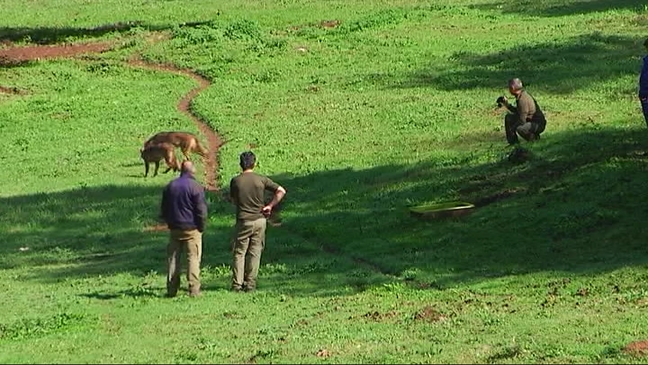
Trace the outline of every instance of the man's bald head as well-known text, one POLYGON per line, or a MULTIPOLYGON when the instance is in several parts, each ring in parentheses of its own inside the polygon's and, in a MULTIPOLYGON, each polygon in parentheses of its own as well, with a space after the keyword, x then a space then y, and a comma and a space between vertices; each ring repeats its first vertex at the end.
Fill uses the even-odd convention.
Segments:
POLYGON ((194 164, 190 161, 188 160, 186 160, 182 162, 181 167, 181 173, 188 173, 193 175, 196 172, 194 164))
POLYGON ((509 91, 512 95, 516 95, 516 97, 523 91, 524 87, 521 80, 518 78, 513 78, 508 81, 508 85, 509 91))
POLYGON ((523 89, 523 85, 521 80, 518 78, 513 78, 508 81, 508 85, 510 89, 515 90, 519 90, 523 89))

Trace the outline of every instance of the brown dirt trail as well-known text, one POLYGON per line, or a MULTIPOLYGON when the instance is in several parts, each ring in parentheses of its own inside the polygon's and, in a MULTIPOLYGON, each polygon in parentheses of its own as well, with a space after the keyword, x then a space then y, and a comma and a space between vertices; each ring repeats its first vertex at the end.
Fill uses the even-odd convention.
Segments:
POLYGON ((0 66, 19 64, 25 62, 43 59, 73 57, 82 54, 103 52, 111 48, 112 44, 103 42, 103 43, 70 44, 50 45, 38 45, 22 47, 15 47, 10 43, 3 43, 6 48, 0 49, 0 66))
MULTIPOLYGON (((177 105, 177 109, 188 116, 196 124, 200 131, 207 139, 209 152, 204 160, 206 190, 217 191, 217 179, 218 163, 217 156, 218 150, 223 143, 221 139, 215 131, 191 111, 190 105, 192 100, 202 91, 210 85, 210 81, 188 69, 182 69, 169 65, 151 64, 137 59, 128 61, 128 65, 179 74, 193 78, 198 82, 198 86, 184 96, 177 105)), ((4 42, 0 52, 0 66, 11 66, 20 65, 26 62, 44 59, 59 58, 73 58, 82 54, 100 53, 111 49, 113 45, 109 43, 84 43, 78 44, 40 45, 21 47, 15 47, 9 42, 4 42)), ((0 85, 0 93, 18 93, 15 89, 0 85)))
POLYGON ((191 77, 197 81, 199 85, 184 96, 177 105, 177 109, 188 116, 198 127, 201 132, 207 139, 209 152, 204 162, 205 170, 205 177, 206 189, 212 191, 217 191, 217 175, 218 167, 217 154, 218 150, 223 143, 220 137, 216 134, 212 128, 191 111, 191 101, 202 91, 211 85, 209 80, 189 70, 177 68, 171 65, 152 64, 138 59, 129 61, 129 65, 179 74, 191 77))

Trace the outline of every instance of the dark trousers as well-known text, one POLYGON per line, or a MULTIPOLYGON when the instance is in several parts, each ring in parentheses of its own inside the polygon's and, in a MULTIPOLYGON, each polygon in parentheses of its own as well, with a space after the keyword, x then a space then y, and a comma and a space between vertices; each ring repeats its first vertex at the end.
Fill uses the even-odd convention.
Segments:
POLYGON ((515 144, 519 142, 518 138, 518 134, 527 141, 533 141, 538 139, 541 132, 542 132, 542 128, 539 124, 530 122, 521 123, 517 115, 511 114, 510 113, 505 116, 505 121, 506 138, 509 144, 515 144))

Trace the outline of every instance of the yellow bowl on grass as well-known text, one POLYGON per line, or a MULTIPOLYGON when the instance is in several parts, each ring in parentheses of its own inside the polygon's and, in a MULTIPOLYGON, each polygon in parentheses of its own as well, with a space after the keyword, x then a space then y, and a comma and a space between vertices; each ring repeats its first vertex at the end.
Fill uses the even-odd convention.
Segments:
POLYGON ((449 202, 419 205, 410 208, 410 213, 415 217, 427 219, 433 219, 453 217, 459 217, 467 215, 473 212, 475 208, 475 204, 464 202, 456 201, 454 202, 449 202))

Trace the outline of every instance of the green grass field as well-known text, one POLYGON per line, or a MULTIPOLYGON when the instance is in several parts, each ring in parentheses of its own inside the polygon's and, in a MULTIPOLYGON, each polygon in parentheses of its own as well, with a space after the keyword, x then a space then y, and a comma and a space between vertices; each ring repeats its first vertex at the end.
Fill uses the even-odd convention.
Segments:
POLYGON ((15 45, 110 41, 117 45, 111 52, 78 58, 34 61, 0 67, 0 86, 21 90, 18 94, 0 93, 0 128, 5 146, 0 203, 0 363, 643 363, 647 358, 624 353, 626 343, 648 339, 648 255, 646 247, 648 134, 636 94, 648 18, 648 3, 628 0, 437 0, 421 1, 299 0, 197 1, 105 0, 0 0, 0 49, 15 45), (281 227, 269 227, 257 293, 229 293, 229 238, 235 210, 215 192, 208 192, 210 219, 204 238, 202 298, 164 298, 166 233, 147 229, 156 222, 162 188, 174 175, 145 178, 138 150, 146 138, 159 130, 199 130, 175 105, 197 83, 182 75, 130 66, 126 61, 136 54, 146 60, 191 69, 212 81, 190 107, 227 141, 219 151, 219 187, 225 189, 238 171, 238 154, 252 146, 259 159, 258 170, 287 188, 281 227), (506 93, 506 80, 520 76, 547 114, 548 126, 539 143, 527 144, 531 159, 518 165, 508 161, 501 111, 495 109, 495 98, 506 93), (420 221, 409 216, 408 206, 452 200, 480 203, 474 214, 458 219, 420 221))

